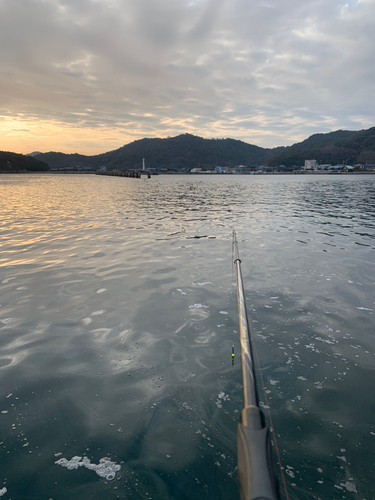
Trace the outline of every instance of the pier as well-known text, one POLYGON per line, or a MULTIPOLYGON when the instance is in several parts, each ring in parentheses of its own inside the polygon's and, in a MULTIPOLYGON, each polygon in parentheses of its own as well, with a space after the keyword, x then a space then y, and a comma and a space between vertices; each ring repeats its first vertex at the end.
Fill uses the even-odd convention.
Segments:
POLYGON ((151 178, 151 173, 145 170, 128 170, 124 171, 120 171, 100 172, 96 172, 96 175, 116 176, 119 177, 129 177, 136 178, 140 179, 142 175, 147 176, 147 178, 151 178))

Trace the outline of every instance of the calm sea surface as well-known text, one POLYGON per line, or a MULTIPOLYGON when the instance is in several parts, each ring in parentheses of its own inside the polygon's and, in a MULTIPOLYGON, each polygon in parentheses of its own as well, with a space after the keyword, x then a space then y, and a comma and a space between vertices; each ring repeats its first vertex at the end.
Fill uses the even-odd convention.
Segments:
POLYGON ((158 176, 148 180, 82 175, 2 175, 0 179, 0 487, 4 500, 211 499, 239 500, 236 464, 236 430, 242 403, 235 278, 232 262, 231 231, 237 231, 250 318, 288 487, 290 499, 375 499, 375 176, 158 176), (232 343, 236 353, 234 367, 231 362, 232 343))

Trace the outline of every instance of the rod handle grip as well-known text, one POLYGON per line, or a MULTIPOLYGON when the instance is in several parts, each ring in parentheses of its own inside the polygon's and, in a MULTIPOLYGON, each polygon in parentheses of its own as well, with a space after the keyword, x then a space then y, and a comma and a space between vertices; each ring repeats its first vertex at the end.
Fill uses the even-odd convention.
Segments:
POLYGON ((237 431, 238 451, 238 473, 240 485, 241 496, 241 500, 279 500, 279 494, 278 483, 273 469, 271 453, 272 453, 269 429, 266 427, 256 429, 252 429, 239 422, 237 431))

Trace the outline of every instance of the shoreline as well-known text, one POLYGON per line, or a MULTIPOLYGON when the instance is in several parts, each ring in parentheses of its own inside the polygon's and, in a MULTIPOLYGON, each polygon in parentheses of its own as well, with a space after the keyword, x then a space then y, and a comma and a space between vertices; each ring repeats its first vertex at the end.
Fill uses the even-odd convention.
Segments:
MULTIPOLYGON (((308 175, 312 176, 317 175, 331 175, 335 176, 340 175, 374 175, 375 171, 366 171, 344 172, 332 172, 322 171, 320 172, 282 172, 236 173, 198 172, 163 172, 151 173, 151 176, 162 175, 180 175, 203 176, 201 175, 220 176, 222 177, 227 176, 266 176, 279 175, 283 176, 288 175, 298 176, 303 175, 308 175)), ((11 171, 13 172, 0 171, 0 175, 9 175, 32 174, 45 174, 50 175, 54 174, 67 175, 98 175, 97 171, 76 172, 68 171, 11 171)), ((111 170, 105 174, 111 176, 111 170)))

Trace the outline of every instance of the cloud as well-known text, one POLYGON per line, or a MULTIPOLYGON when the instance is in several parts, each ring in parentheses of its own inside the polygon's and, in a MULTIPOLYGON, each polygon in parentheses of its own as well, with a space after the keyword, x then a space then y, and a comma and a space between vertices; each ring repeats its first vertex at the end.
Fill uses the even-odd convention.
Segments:
POLYGON ((315 133, 341 128, 356 129, 372 126, 375 108, 374 87, 375 67, 373 63, 375 0, 348 1, 344 3, 334 0, 280 0, 274 1, 220 0, 36 0, 0 0, 0 116, 8 118, 0 126, 2 132, 7 120, 34 131, 34 135, 20 137, 14 129, 0 144, 0 149, 7 149, 6 144, 28 147, 44 150, 53 143, 53 133, 37 145, 37 123, 45 130, 56 131, 56 143, 52 149, 61 150, 76 140, 61 141, 61 136, 72 134, 81 138, 76 144, 80 153, 105 152, 110 136, 112 150, 131 140, 147 136, 164 136, 187 132, 207 137, 233 137, 263 146, 286 145, 315 133))

